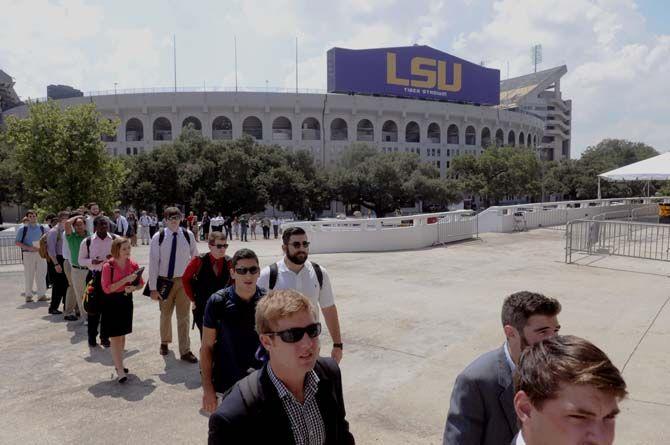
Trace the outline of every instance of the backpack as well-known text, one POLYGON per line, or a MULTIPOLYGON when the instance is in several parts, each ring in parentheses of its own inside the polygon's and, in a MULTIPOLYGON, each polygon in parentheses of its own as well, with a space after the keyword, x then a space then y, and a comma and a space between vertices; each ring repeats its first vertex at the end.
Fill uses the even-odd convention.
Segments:
MULTIPOLYGON (((166 229, 163 228, 159 229, 159 247, 163 243, 165 236, 165 230, 166 229)), ((190 235, 189 235, 187 230, 185 230, 182 226, 181 231, 182 233, 186 239, 190 247, 191 242, 190 235)))
MULTIPOLYGON (((273 290, 276 284, 278 276, 278 268, 277 263, 274 263, 269 266, 270 270, 269 283, 269 290, 273 290)), ((317 263, 311 262, 318 280, 320 289, 322 289, 323 285, 323 273, 321 268, 317 263)))
MULTIPOLYGON (((82 298, 83 305, 84 309, 87 313, 98 314, 102 312, 102 306, 103 292, 101 283, 102 277, 102 270, 98 273, 94 273, 91 279, 87 283, 82 298)), ((109 262, 112 278, 114 275, 114 266, 109 262)))
POLYGON ((50 262, 50 258, 48 254, 47 240, 48 232, 43 232, 43 233, 39 240, 39 250, 38 252, 41 258, 45 259, 50 262))
MULTIPOLYGON (((20 243, 23 244, 25 243, 25 239, 27 235, 28 227, 29 226, 23 226, 22 236, 21 239, 20 243)), ((41 234, 44 235, 46 231, 45 231, 44 227, 40 224, 37 225, 40 227, 41 234)))
MULTIPOLYGON (((245 406, 250 414, 257 414, 260 410, 259 402, 261 402, 260 397, 261 387, 260 376, 261 370, 255 370, 247 375, 247 377, 243 378, 225 392, 222 398, 225 399, 237 385, 238 386, 245 406)), ((321 374, 327 376, 337 376, 339 369, 335 361, 331 359, 320 359, 315 363, 314 370, 319 370, 321 374)))
MULTIPOLYGON (((90 258, 90 250, 91 240, 91 236, 88 236, 86 239, 86 245, 88 257, 90 258)), ((114 240, 116 239, 116 235, 112 233, 108 233, 110 236, 112 240, 114 240)))

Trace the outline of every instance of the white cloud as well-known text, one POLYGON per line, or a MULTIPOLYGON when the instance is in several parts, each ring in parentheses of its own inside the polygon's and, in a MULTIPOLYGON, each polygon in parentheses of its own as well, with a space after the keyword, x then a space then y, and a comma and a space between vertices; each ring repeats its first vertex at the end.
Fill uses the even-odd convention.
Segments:
POLYGON ((578 156, 588 145, 592 145, 607 137, 617 137, 640 140, 662 149, 668 149, 662 130, 670 121, 670 107, 662 97, 667 97, 667 79, 670 75, 670 35, 654 37, 645 30, 645 20, 632 0, 561 0, 540 2, 532 0, 501 0, 493 4, 494 15, 491 21, 476 31, 459 35, 454 41, 454 48, 466 57, 478 53, 493 66, 501 69, 501 77, 505 78, 508 61, 511 76, 521 75, 531 71, 529 51, 531 45, 537 42, 543 44, 544 62, 539 69, 565 64, 569 69, 561 84, 564 97, 573 99, 573 156, 578 156))

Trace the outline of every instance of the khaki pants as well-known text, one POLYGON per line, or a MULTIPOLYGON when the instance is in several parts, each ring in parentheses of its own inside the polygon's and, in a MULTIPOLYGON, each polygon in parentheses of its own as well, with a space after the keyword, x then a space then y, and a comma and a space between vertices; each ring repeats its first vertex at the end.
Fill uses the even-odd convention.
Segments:
POLYGON ((65 310, 65 315, 73 315, 75 311, 76 303, 76 296, 74 292, 73 286, 72 275, 72 267, 70 261, 66 259, 64 261, 64 265, 63 269, 67 279, 68 284, 68 288, 66 293, 64 306, 65 310))
POLYGON ((189 331, 190 325, 190 309, 191 303, 184 291, 181 276, 174 278, 174 284, 167 300, 159 302, 161 315, 160 316, 160 329, 161 343, 167 344, 172 342, 172 315, 176 306, 179 349, 180 354, 183 355, 190 351, 190 335, 189 331))
POLYGON ((24 289, 26 298, 31 297, 32 293, 33 284, 35 284, 37 294, 39 297, 46 296, 46 284, 47 264, 45 259, 41 258, 38 252, 23 252, 23 261, 24 271, 25 287, 24 289))
POLYGON ((76 300, 76 304, 79 308, 80 313, 83 317, 86 313, 83 307, 83 301, 82 299, 86 284, 86 278, 88 274, 88 269, 79 269, 72 266, 71 277, 71 281, 73 290, 75 295, 74 298, 76 300))

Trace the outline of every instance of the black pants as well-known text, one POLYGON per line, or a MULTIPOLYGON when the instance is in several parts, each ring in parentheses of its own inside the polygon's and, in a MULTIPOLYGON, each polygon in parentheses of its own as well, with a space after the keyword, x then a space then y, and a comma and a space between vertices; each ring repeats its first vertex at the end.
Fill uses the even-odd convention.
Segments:
POLYGON ((207 240, 208 234, 210 230, 210 224, 208 223, 202 225, 202 234, 201 239, 203 240, 207 240))
POLYGON ((48 261, 48 269, 52 279, 52 287, 51 302, 49 307, 49 311, 58 310, 61 300, 65 305, 65 298, 69 285, 64 270, 64 258, 59 255, 57 256, 58 264, 61 268, 61 273, 56 273, 55 265, 50 261, 48 261))
POLYGON ((225 231, 226 239, 231 240, 232 238, 232 230, 230 226, 224 226, 225 231))
POLYGON ((248 226, 244 225, 241 225, 241 230, 240 241, 246 241, 248 242, 247 236, 248 232, 248 226))
POLYGON ((264 226, 262 226, 263 236, 264 239, 270 239, 270 227, 264 226))
MULTIPOLYGON (((98 333, 99 327, 102 334, 102 325, 104 322, 104 317, 100 314, 88 313, 88 341, 90 346, 96 344, 98 333)), ((100 339, 102 343, 102 341, 109 341, 109 338, 104 338, 101 333, 100 339)))
POLYGON ((276 239, 278 238, 279 226, 277 225, 273 225, 274 237, 276 239))
POLYGON ((194 322, 199 331, 200 335, 200 339, 202 340, 203 333, 204 315, 204 311, 199 311, 196 309, 192 311, 192 313, 194 322))

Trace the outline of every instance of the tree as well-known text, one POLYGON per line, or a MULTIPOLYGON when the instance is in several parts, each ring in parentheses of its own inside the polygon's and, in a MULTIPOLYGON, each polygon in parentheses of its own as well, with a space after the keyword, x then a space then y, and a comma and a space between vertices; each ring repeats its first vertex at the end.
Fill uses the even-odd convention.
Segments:
MULTIPOLYGON (((545 186, 552 193, 561 195, 567 199, 592 199, 597 197, 597 176, 607 171, 614 169, 649 158, 658 154, 654 148, 645 144, 615 139, 605 139, 596 145, 588 147, 579 160, 564 160, 549 164, 545 174, 545 186)), ((611 197, 618 197, 641 196, 645 184, 642 182, 632 182, 614 183, 601 181, 601 194, 602 198, 611 197)), ((652 193, 659 186, 652 182, 651 187, 652 193)))
POLYGON ((434 166, 421 163, 419 157, 413 153, 381 153, 372 147, 362 144, 354 144, 344 152, 336 170, 331 176, 331 187, 336 197, 347 205, 359 205, 372 209, 380 217, 399 208, 412 205, 418 201, 428 201, 444 207, 450 202, 457 201, 455 191, 449 187, 450 183, 439 178, 439 173, 434 166))
POLYGON ((107 210, 117 205, 119 190, 125 180, 126 170, 122 162, 109 156, 101 139, 103 135, 115 134, 117 124, 101 117, 93 104, 75 106, 62 109, 53 101, 30 105, 28 118, 21 119, 11 116, 7 118, 6 139, 15 149, 17 165, 23 179, 26 198, 29 203, 49 211, 57 211, 67 207, 76 207, 94 200, 107 210))
POLYGON ((294 153, 276 146, 261 145, 248 136, 232 141, 213 141, 203 138, 199 132, 187 128, 174 143, 164 145, 148 153, 129 158, 128 165, 130 172, 123 196, 125 201, 141 209, 155 208, 159 210, 169 205, 179 204, 184 205, 186 211, 219 211, 228 215, 237 215, 262 211, 269 202, 305 219, 331 199, 323 173, 317 172, 310 153, 300 151, 294 153))
POLYGON ((459 182, 463 190, 483 198, 487 205, 496 204, 507 197, 530 196, 537 196, 541 188, 540 178, 541 174, 539 161, 535 153, 530 149, 490 146, 478 157, 468 154, 457 157, 452 162, 451 174, 459 177, 459 182))
POLYGON ((3 178, 0 182, 0 203, 18 204, 22 204, 24 200, 24 194, 23 179, 16 160, 15 151, 6 140, 4 133, 0 133, 0 178, 3 178))

